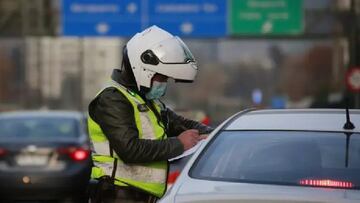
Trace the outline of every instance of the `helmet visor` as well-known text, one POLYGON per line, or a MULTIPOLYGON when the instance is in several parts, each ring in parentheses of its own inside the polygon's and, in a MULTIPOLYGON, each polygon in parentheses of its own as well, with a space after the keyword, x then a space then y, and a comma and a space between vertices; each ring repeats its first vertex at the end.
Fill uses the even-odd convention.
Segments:
POLYGON ((176 36, 169 39, 160 42, 151 48, 151 49, 161 63, 166 64, 186 64, 191 62, 195 62, 195 60, 192 54, 188 48, 182 40, 176 36))

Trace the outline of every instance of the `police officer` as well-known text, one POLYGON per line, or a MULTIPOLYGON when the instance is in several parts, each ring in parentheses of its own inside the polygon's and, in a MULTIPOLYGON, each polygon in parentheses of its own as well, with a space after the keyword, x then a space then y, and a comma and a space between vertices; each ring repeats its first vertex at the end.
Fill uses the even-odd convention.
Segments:
POLYGON ((163 196, 166 189, 166 182, 169 159, 179 155, 196 144, 200 140, 204 137, 200 135, 209 133, 214 129, 178 115, 168 108, 159 99, 166 93, 167 81, 170 77, 178 82, 192 82, 196 76, 198 68, 195 59, 187 47, 180 38, 172 35, 157 26, 153 26, 133 36, 126 45, 123 51, 123 60, 121 69, 115 69, 108 84, 89 104, 89 112, 88 123, 90 136, 94 150, 92 155, 94 164, 92 172, 92 178, 97 179, 99 183, 96 191, 92 198, 92 202, 152 202, 163 196))

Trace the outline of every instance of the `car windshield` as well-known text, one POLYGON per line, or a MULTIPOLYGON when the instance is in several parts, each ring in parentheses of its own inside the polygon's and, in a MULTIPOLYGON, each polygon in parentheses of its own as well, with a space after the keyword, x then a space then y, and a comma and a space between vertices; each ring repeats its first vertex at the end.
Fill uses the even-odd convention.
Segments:
POLYGON ((77 125, 76 119, 70 118, 45 117, 44 117, 33 117, 29 118, 6 118, 0 119, 0 138, 16 138, 18 137, 34 139, 44 139, 54 137, 75 137, 79 136, 78 123, 77 125))
POLYGON ((351 134, 328 132, 292 131, 222 131, 217 136, 204 150, 197 159, 191 169, 189 175, 194 178, 223 181, 238 182, 245 182, 265 184, 319 186, 360 188, 360 133, 355 133, 351 134))

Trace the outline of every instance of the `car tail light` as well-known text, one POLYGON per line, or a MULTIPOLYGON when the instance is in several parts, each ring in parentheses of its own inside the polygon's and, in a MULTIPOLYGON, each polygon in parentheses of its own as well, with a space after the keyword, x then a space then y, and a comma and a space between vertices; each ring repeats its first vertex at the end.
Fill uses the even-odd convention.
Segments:
POLYGON ((304 180, 300 180, 300 185, 316 186, 319 187, 329 187, 346 188, 351 188, 354 186, 353 183, 346 181, 341 181, 325 179, 302 179, 304 180))
POLYGON ((204 117, 201 121, 202 124, 209 125, 210 123, 210 119, 207 115, 206 117, 204 117))
POLYGON ((167 189, 168 191, 171 187, 173 185, 180 174, 180 171, 171 171, 173 172, 169 172, 167 180, 167 189))
POLYGON ((0 157, 1 157, 7 154, 7 150, 2 148, 0 148, 0 157))
POLYGON ((180 171, 172 171, 174 172, 170 172, 168 176, 167 183, 168 184, 173 184, 176 180, 180 174, 180 171))
POLYGON ((77 161, 83 161, 87 159, 90 155, 90 150, 82 148, 74 147, 71 147, 67 148, 61 148, 57 151, 62 154, 67 154, 72 160, 77 161))

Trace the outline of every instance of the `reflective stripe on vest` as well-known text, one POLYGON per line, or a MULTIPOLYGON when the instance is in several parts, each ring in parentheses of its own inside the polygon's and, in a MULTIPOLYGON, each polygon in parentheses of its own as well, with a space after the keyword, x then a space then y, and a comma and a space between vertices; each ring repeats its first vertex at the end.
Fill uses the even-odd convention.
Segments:
MULTIPOLYGON (((128 185, 136 187, 146 191, 158 197, 161 197, 165 191, 166 186, 167 166, 167 161, 156 162, 147 164, 125 164, 114 152, 114 157, 110 156, 109 142, 98 124, 88 116, 88 124, 90 136, 94 149, 93 158, 94 166, 92 173, 92 178, 98 178, 105 175, 112 176, 114 158, 118 159, 115 175, 115 184, 122 186, 124 185, 128 185)), ((145 103, 142 98, 134 93, 129 91, 124 87, 114 81, 107 87, 114 87, 118 90, 129 100, 133 107, 136 125, 139 132, 139 139, 151 139, 153 140, 167 138, 163 128, 157 121, 155 114, 150 110, 143 112, 139 111, 138 106, 146 104, 145 103)), ((155 103, 156 109, 160 112, 161 107, 155 103)), ((103 91, 106 87, 99 94, 103 91)))
MULTIPOLYGON (((152 168, 149 171, 149 167, 136 165, 132 165, 121 163, 123 164, 118 164, 115 177, 131 178, 132 180, 141 182, 142 181, 146 180, 146 182, 160 183, 164 183, 164 176, 163 169, 152 168)), ((106 174, 111 174, 113 169, 113 163, 97 162, 97 167, 100 167, 105 173, 106 174)))

